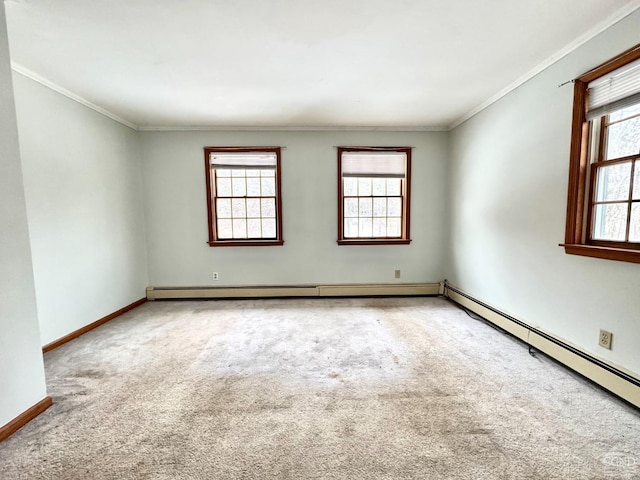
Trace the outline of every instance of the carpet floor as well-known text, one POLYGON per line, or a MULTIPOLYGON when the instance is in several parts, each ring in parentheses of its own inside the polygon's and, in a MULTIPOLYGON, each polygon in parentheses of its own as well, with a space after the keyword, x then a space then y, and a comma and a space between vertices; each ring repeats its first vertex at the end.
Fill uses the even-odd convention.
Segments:
POLYGON ((380 298, 372 299, 298 299, 150 302, 45 355, 48 390, 55 403, 52 407, 0 445, 0 479, 430 479, 640 479, 640 412, 539 354, 534 356, 518 341, 469 316, 443 298, 380 298))

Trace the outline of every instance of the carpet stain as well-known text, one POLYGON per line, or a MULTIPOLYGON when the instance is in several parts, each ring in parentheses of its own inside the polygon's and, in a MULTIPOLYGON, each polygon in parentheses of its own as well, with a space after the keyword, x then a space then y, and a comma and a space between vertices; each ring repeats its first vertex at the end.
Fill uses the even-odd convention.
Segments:
POLYGON ((378 397, 383 400, 390 400, 411 399, 422 398, 423 393, 418 391, 402 391, 404 392, 387 393, 383 394, 379 394, 378 397))
POLYGON ((105 377, 106 373, 99 370, 90 369, 86 370, 80 370, 76 372, 72 372, 70 375, 71 377, 88 378, 96 378, 96 379, 105 377))

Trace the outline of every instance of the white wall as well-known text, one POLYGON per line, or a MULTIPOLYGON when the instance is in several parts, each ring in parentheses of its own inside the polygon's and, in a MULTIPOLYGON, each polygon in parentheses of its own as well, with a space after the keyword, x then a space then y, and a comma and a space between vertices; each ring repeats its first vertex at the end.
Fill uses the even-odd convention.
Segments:
POLYGON ((511 314, 579 346, 583 349, 637 373, 640 369, 640 265, 568 255, 558 246, 564 239, 573 89, 571 85, 558 86, 640 42, 640 12, 636 12, 549 68, 492 106, 454 130, 451 136, 451 261, 447 273, 449 280, 474 296, 511 314), (613 350, 609 351, 597 345, 598 331, 601 327, 614 333, 613 350))
POLYGON ((327 283, 428 282, 441 280, 444 274, 445 200, 444 172, 446 167, 448 142, 446 132, 365 132, 245 131, 241 132, 142 132, 141 137, 150 280, 152 286, 256 285, 283 285, 327 283), (282 186, 284 247, 208 247, 205 177, 203 146, 282 146, 282 186), (412 161, 411 244, 395 246, 337 246, 337 152, 334 147, 340 145, 413 146, 412 161), (220 272, 220 281, 212 282, 212 271, 220 272), (401 279, 394 280, 394 269, 401 269, 401 279))
POLYGON ((41 400, 46 396, 43 361, 39 341, 38 324, 31 259, 27 218, 23 187, 19 148, 5 19, 4 4, 0 2, 0 266, 0 384, 0 427, 4 425, 41 400))
POLYGON ((20 139, 37 300, 43 345, 49 343, 145 296, 147 277, 138 133, 19 74, 14 73, 16 106, 20 139))

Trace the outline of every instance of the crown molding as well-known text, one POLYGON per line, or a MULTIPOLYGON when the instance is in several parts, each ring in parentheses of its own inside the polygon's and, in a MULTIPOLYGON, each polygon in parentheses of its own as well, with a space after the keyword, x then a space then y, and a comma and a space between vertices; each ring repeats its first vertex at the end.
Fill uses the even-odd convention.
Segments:
POLYGON ((624 7, 617 11, 557 52, 525 74, 520 77, 510 84, 454 122, 447 129, 452 130, 479 113, 511 92, 583 45, 587 42, 625 18, 640 8, 640 0, 634 0, 624 7))
POLYGON ((366 132, 374 131, 397 132, 444 132, 448 131, 448 127, 410 126, 293 126, 281 125, 271 126, 267 125, 263 126, 216 126, 137 126, 139 131, 155 132, 170 131, 361 131, 366 132))
POLYGON ((131 122, 97 105, 74 93, 60 86, 17 63, 13 61, 11 63, 11 67, 13 71, 38 83, 64 96, 117 122, 134 130, 138 130, 138 126, 131 122))

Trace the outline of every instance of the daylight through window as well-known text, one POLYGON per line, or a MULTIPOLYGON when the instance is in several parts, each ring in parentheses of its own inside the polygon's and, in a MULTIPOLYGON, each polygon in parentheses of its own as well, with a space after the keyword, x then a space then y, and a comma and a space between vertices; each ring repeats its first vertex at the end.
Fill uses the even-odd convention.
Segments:
POLYGON ((213 246, 230 245, 282 245, 280 194, 280 148, 211 147, 205 149, 207 180, 209 221, 209 244, 213 246))
POLYGON ((339 234, 338 243, 350 244, 409 243, 409 198, 410 148, 378 147, 340 147, 338 151, 339 173, 339 234))
POLYGON ((623 242, 636 243, 640 241, 640 103, 632 106, 617 110, 599 120, 602 124, 601 129, 602 157, 592 163, 592 175, 595 180, 592 196, 591 213, 592 226, 590 238, 596 242, 623 242))

